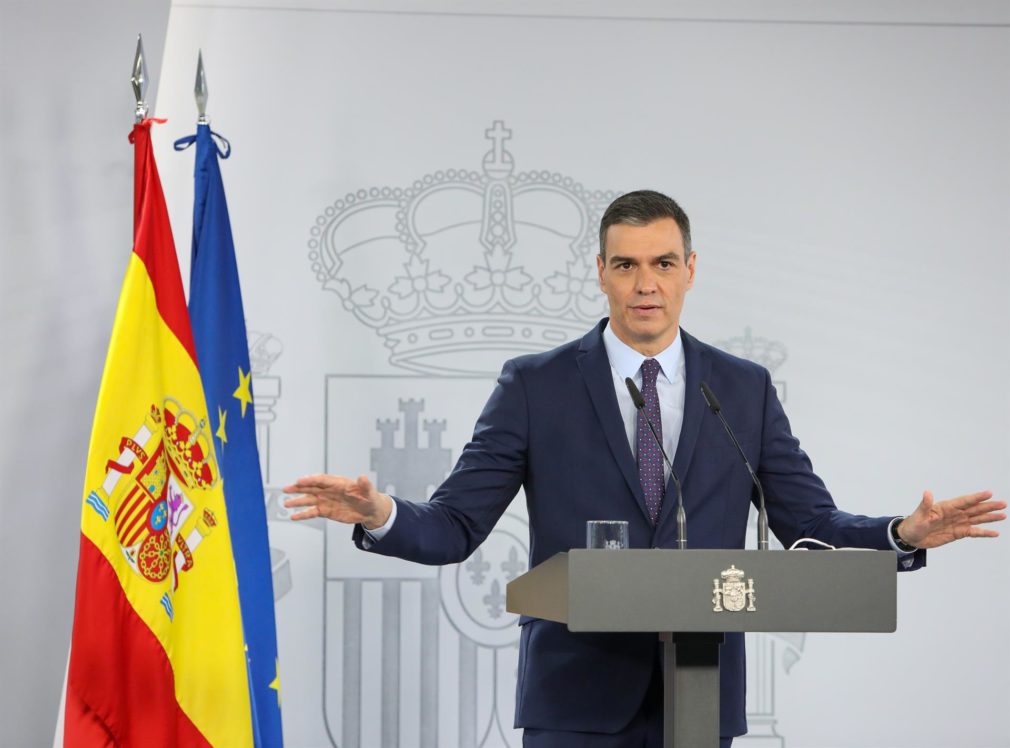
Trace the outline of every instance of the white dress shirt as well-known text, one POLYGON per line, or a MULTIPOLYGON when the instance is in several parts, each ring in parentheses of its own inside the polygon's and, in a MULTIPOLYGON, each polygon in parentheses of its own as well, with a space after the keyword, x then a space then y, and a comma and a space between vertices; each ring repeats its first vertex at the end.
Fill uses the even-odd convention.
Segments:
MULTIPOLYGON (((652 357, 661 365, 656 384, 661 415, 663 447, 671 463, 675 456, 683 423, 685 395, 685 366, 682 341, 679 334, 668 347, 652 357)), ((630 376, 640 391, 642 384, 641 365, 648 357, 635 350, 619 339, 608 324, 603 333, 603 339, 610 365, 616 393, 626 433, 633 455, 637 458, 637 412, 624 380, 630 376)), ((669 481, 670 467, 664 464, 664 484, 669 481)))

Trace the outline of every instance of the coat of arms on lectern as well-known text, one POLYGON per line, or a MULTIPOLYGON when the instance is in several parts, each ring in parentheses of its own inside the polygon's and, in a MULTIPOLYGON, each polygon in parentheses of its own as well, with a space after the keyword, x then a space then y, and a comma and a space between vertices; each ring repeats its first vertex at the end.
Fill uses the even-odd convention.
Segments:
POLYGON ((744 584, 745 572, 732 565, 721 573, 722 584, 719 579, 713 580, 713 612, 721 612, 725 611, 736 612, 746 609, 747 613, 756 611, 754 583, 752 578, 748 578, 744 584))

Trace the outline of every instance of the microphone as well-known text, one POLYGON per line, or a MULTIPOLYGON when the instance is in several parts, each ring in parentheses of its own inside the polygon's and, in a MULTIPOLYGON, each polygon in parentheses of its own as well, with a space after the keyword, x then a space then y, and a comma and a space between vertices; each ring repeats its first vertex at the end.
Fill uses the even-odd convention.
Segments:
POLYGON ((763 488, 736 437, 721 411, 721 405, 713 392, 705 382, 701 382, 700 388, 708 408, 719 418, 723 426, 739 453, 758 491, 759 499, 758 526, 758 550, 765 550, 769 549, 768 530, 768 520, 765 503, 763 488))
POLYGON ((661 440, 658 435, 645 410, 644 398, 631 377, 625 379, 625 383, 636 409, 644 416, 647 423, 667 465, 670 469, 670 474, 677 491, 678 500, 676 513, 677 529, 677 549, 686 549, 687 545, 686 526, 686 515, 683 504, 683 498, 681 484, 666 453, 661 440))

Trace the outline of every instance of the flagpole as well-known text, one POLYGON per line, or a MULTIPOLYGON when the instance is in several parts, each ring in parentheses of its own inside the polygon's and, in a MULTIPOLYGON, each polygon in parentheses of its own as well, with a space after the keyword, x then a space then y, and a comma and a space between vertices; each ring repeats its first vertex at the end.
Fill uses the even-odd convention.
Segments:
POLYGON ((197 356, 223 482, 236 573, 244 639, 251 726, 255 748, 283 748, 279 666, 271 561, 264 495, 256 437, 251 364, 234 245, 219 161, 231 155, 228 141, 211 130, 207 110, 209 91, 201 49, 198 54, 194 94, 198 116, 196 134, 175 141, 177 152, 195 143, 193 234, 189 305, 197 356))

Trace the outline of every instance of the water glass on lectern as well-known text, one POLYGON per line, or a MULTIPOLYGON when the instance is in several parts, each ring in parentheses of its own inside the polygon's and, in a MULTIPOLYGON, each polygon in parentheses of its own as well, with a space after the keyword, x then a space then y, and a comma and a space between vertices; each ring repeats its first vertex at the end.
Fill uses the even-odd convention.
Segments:
POLYGON ((627 549, 629 545, 629 525, 627 521, 587 521, 586 526, 586 548, 591 549, 627 549))

